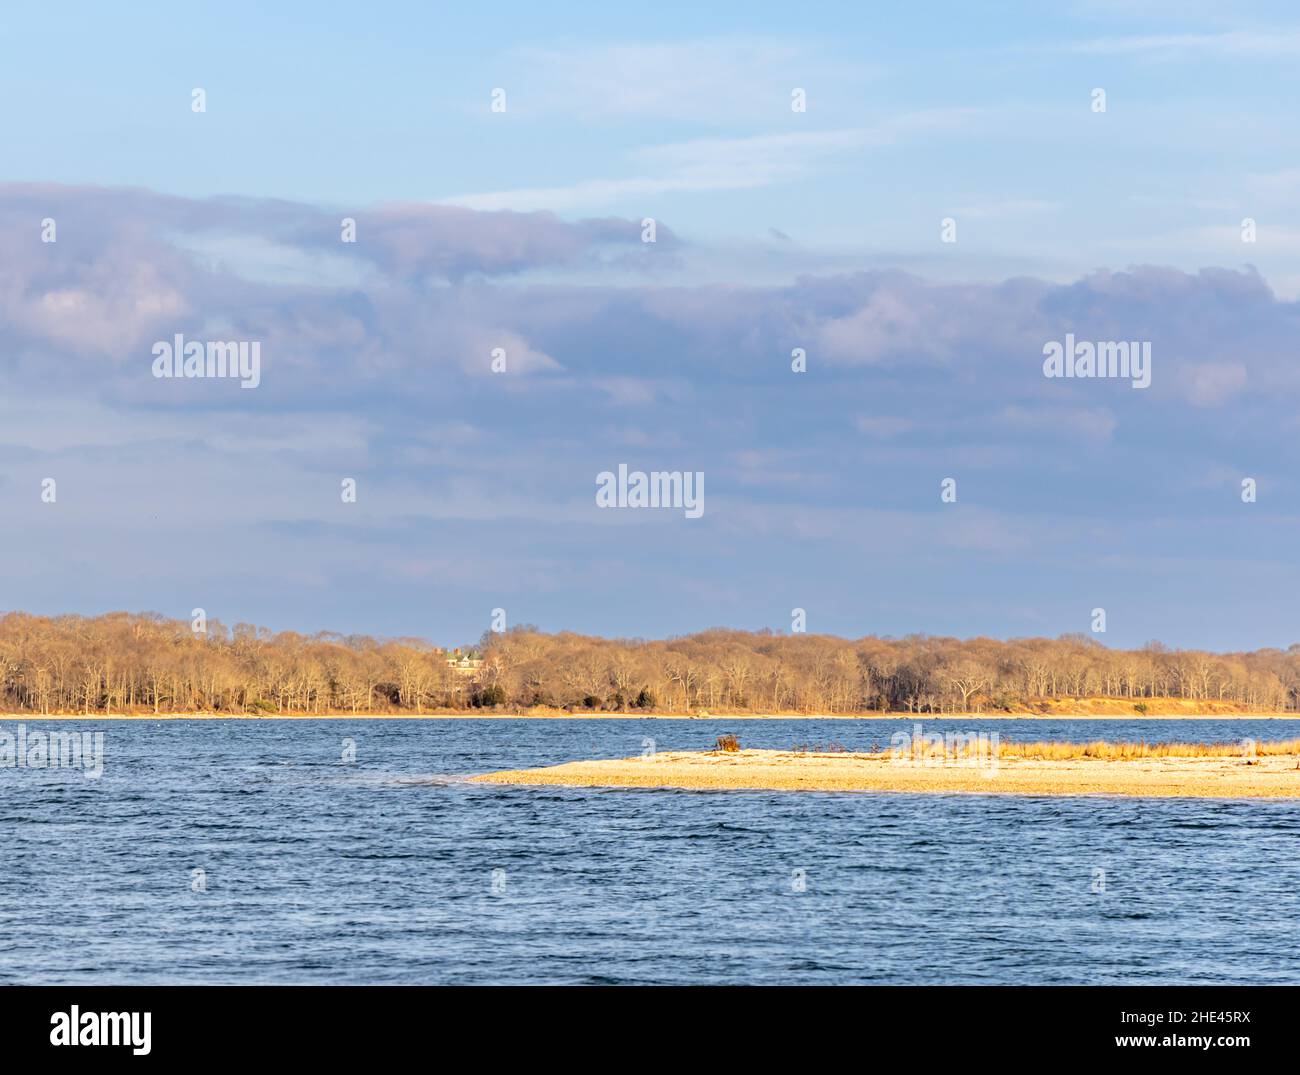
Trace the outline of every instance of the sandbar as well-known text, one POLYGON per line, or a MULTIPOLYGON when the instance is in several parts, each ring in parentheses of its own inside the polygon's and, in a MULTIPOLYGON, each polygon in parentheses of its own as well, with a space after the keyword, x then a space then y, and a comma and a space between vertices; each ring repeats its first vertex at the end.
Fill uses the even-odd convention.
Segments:
POLYGON ((471 777, 472 782, 518 785, 560 785, 573 787, 713 790, 858 791, 909 793, 961 793, 1040 796, 1111 795, 1145 797, 1250 798, 1300 798, 1300 754, 1237 756, 1050 759, 1012 756, 974 763, 964 760, 935 761, 899 758, 888 753, 799 753, 791 751, 746 749, 736 752, 664 752, 619 759, 576 761, 540 768, 492 772, 471 777))

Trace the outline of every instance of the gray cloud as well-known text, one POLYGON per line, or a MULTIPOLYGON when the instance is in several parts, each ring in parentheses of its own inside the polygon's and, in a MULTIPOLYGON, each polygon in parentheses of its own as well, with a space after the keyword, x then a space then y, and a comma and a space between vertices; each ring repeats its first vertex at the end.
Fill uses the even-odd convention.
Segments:
POLYGON ((1284 563, 1298 527, 1282 510, 1294 495, 1297 304, 1279 301, 1255 271, 1138 269, 1093 273, 1069 284, 1027 279, 943 284, 893 270, 804 277, 784 286, 670 286, 633 220, 565 221, 553 216, 411 206, 336 211, 267 200, 185 200, 139 191, 0 186, 0 329, 4 334, 0 491, 13 524, 3 540, 9 563, 40 566, 12 583, 10 603, 47 611, 230 604, 218 614, 288 626, 434 635, 453 642, 496 605, 544 625, 654 633, 722 622, 757 625, 819 601, 824 623, 848 623, 878 600, 898 610, 946 578, 975 609, 998 606, 1008 591, 1058 592, 1090 609, 1103 583, 1157 596, 1152 541, 1178 562, 1223 565, 1223 579, 1248 582, 1242 551, 1284 563), (592 501, 595 474, 618 465, 705 471, 709 504, 699 525, 599 511, 592 501), (262 341, 262 387, 153 379, 148 345, 173 334, 262 341), (1081 339, 1151 339, 1153 386, 1044 379, 1041 346, 1072 331, 1081 339), (1242 475, 1268 477, 1253 516, 1232 495, 1242 475), (358 219, 356 249, 337 243, 339 216, 358 219), (949 474, 959 481, 959 503, 941 506, 937 483, 949 474), (492 347, 507 349, 509 373, 488 372, 492 347), (358 479, 358 504, 339 502, 341 478, 358 479), (58 478, 59 503, 41 503, 39 482, 58 478), (40 243, 40 220, 58 220, 58 243, 40 243), (808 373, 790 372, 792 348, 808 351, 808 373), (591 265, 609 265, 608 283, 590 285, 591 265), (1214 487, 1188 478, 1222 474, 1214 487))

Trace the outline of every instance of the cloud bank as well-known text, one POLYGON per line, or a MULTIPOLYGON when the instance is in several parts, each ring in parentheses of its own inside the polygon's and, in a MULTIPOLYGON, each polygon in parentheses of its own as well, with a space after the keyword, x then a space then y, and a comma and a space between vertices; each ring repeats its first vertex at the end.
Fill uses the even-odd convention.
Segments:
POLYGON ((7 603, 40 611, 152 607, 172 615, 227 602, 211 614, 303 628, 326 626, 460 641, 497 606, 544 626, 651 635, 717 624, 782 626, 792 606, 819 608, 818 629, 1027 633, 1117 599, 1134 607, 1112 620, 1139 642, 1194 618, 1199 601, 1225 601, 1232 614, 1184 644, 1254 645, 1280 624, 1260 572, 1289 580, 1299 493, 1292 479, 1300 305, 1279 300, 1258 272, 1208 268, 1194 274, 1152 265, 1091 273, 1066 285, 1031 278, 943 283, 892 270, 805 277, 781 286, 673 286, 673 264, 691 245, 663 221, 646 244, 641 221, 405 204, 348 210, 256 199, 187 200, 146 191, 25 184, 0 186, 0 362, 8 562, 28 564, 7 603), (708 474, 708 510, 700 520, 601 512, 593 503, 595 475, 620 465, 708 474), (151 377, 150 346, 179 332, 192 339, 261 341, 261 385, 151 377), (1045 379, 1042 347, 1064 337, 1152 342, 1152 386, 1045 379), (1234 487, 1246 475, 1258 480, 1261 501, 1246 509, 1234 487), (937 493, 943 477, 957 479, 958 502, 944 506, 937 493), (1173 562, 1197 578, 1197 598, 1168 566, 1173 562), (41 502, 43 478, 57 478, 57 503, 41 502), (340 501, 342 479, 357 480, 357 503, 340 501), (356 243, 343 242, 345 217, 355 221, 356 243), (57 242, 41 242, 46 220, 55 222, 57 242))

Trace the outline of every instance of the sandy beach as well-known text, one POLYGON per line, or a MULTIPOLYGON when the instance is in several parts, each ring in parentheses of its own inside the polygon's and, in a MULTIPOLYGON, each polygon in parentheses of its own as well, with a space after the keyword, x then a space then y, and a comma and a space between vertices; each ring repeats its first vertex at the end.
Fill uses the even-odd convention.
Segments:
POLYGON ((472 777, 475 782, 526 785, 733 790, 924 792, 1063 796, 1110 795, 1148 797, 1261 798, 1300 798, 1300 757, 1295 754, 1257 757, 1159 757, 1132 759, 1077 758, 1066 760, 1006 757, 976 765, 954 761, 939 763, 896 758, 888 754, 811 754, 772 750, 744 750, 737 752, 661 752, 648 757, 578 761, 543 768, 494 772, 472 777))

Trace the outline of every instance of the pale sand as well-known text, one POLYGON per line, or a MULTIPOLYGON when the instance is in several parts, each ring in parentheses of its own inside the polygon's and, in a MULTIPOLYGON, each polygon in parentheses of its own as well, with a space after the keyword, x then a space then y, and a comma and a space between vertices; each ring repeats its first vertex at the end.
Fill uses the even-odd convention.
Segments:
POLYGON ((544 768, 495 772, 472 777, 473 782, 530 785, 645 788, 921 792, 1072 796, 1083 795, 1115 795, 1152 797, 1261 798, 1300 798, 1300 759, 1295 755, 1261 756, 1251 765, 1241 758, 1203 757, 1124 760, 1084 759, 1056 761, 999 758, 996 767, 984 768, 962 764, 927 765, 882 754, 802 754, 772 750, 745 750, 738 752, 660 752, 648 757, 572 762, 544 768))

